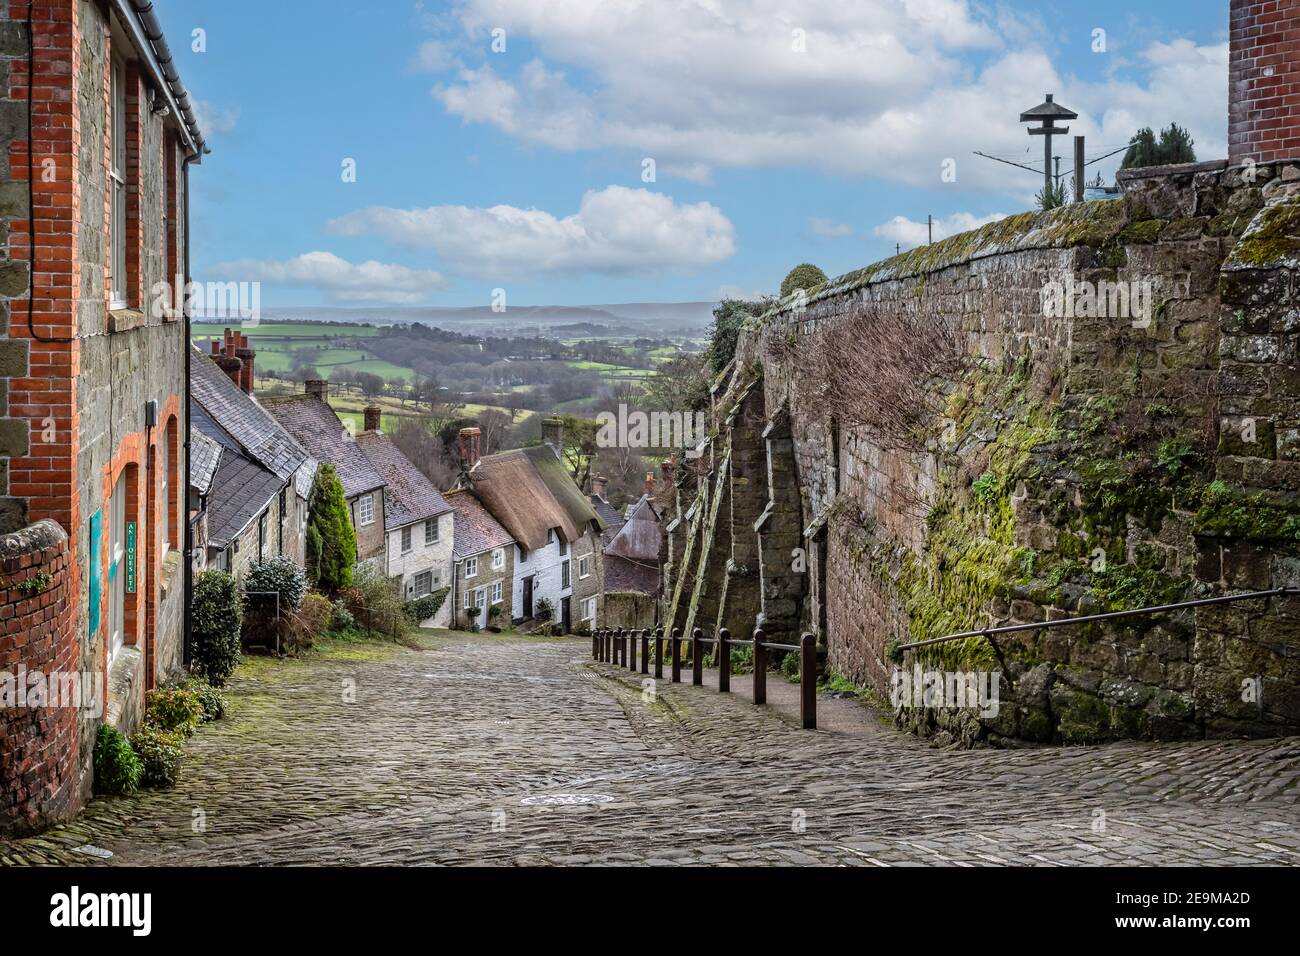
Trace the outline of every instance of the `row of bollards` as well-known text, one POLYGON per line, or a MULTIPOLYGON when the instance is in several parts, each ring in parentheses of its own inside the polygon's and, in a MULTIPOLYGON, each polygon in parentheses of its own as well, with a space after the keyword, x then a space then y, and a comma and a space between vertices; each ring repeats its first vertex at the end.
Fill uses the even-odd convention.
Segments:
MULTIPOLYGON (((806 729, 816 729, 816 644, 813 634, 803 634, 798 645, 767 641, 763 629, 755 629, 750 640, 733 639, 725 628, 719 630, 716 636, 708 638, 700 628, 695 628, 690 638, 691 649, 692 685, 702 686, 704 649, 705 644, 714 646, 718 669, 718 690, 723 693, 730 692, 731 664, 731 647, 747 645, 753 647, 753 703, 766 704, 766 678, 768 655, 771 650, 794 651, 800 653, 800 703, 801 725, 806 729)), ((649 674, 651 641, 654 649, 654 678, 663 679, 664 645, 668 643, 672 683, 681 682, 682 644, 684 640, 677 627, 666 637, 662 627, 650 629, 600 628, 592 633, 592 660, 622 666, 633 672, 638 671, 638 642, 640 647, 640 673, 649 674)))

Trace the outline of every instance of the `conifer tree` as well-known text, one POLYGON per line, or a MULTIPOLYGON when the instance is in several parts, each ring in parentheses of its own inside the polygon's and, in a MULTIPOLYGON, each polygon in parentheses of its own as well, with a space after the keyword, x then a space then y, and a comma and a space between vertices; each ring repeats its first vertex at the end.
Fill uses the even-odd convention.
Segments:
POLYGON ((332 594, 351 583, 353 566, 357 557, 356 533, 351 523, 348 507, 341 484, 332 465, 322 464, 318 470, 310 501, 310 516, 306 537, 307 565, 314 584, 321 591, 332 594))

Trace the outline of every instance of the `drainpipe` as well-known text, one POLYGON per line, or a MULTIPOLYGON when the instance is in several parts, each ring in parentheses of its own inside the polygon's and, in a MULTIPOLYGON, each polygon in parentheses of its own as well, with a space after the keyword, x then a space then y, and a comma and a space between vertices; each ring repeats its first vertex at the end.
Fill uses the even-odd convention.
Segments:
POLYGON ((190 163, 196 158, 188 154, 183 161, 184 214, 183 268, 185 287, 181 290, 184 331, 183 343, 184 357, 185 434, 184 441, 185 483, 183 494, 184 507, 183 618, 183 664, 188 672, 192 662, 192 630, 191 615, 193 583, 193 527, 189 513, 189 500, 191 483, 191 419, 188 399, 189 395, 192 351, 191 312, 188 291, 190 279, 190 163))

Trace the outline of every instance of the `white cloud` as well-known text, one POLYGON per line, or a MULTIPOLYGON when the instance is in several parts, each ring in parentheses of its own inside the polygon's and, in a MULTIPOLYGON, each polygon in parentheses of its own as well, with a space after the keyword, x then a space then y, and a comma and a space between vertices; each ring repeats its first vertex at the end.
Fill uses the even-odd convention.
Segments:
POLYGON ((315 288, 322 291, 334 302, 369 302, 399 305, 416 305, 426 302, 429 294, 448 285, 445 278, 438 272, 370 260, 355 265, 330 252, 312 251, 287 260, 262 260, 244 259, 216 265, 209 271, 225 280, 254 281, 315 288))
MULTIPOLYGON (((909 248, 927 243, 930 231, 930 225, 924 221, 917 222, 900 215, 876 227, 872 231, 876 237, 891 240, 909 248)), ((965 212, 959 212, 933 220, 933 240, 938 240, 1005 218, 1005 214, 995 213, 981 217, 965 212)))
POLYGON ((444 40, 433 39, 421 42, 412 64, 413 69, 420 72, 437 73, 445 72, 461 65, 461 61, 454 51, 452 44, 444 40))
POLYGON ((809 229, 813 234, 823 238, 846 238, 853 234, 853 227, 847 224, 837 223, 830 219, 821 217, 809 217, 808 221, 809 229))
POLYGON ((1190 128, 1203 159, 1226 153, 1226 45, 1198 46, 1187 40, 1153 44, 1103 82, 1087 83, 1064 76, 1037 42, 1042 25, 997 6, 965 0, 867 0, 817 4, 790 0, 689 0, 647 8, 632 0, 465 0, 458 9, 462 35, 483 40, 496 25, 529 40, 537 56, 511 75, 504 59, 481 54, 483 62, 432 91, 442 108, 468 123, 488 124, 525 143, 565 150, 620 147, 658 158, 661 168, 810 166, 836 173, 878 176, 922 186, 941 186, 941 164, 946 157, 958 160, 957 189, 1033 193, 1032 175, 971 155, 977 149, 1039 163, 1042 155, 1016 120, 1020 111, 1038 103, 1047 89, 1081 116, 1070 125, 1093 145, 1125 143, 1138 126, 1178 122, 1190 128), (792 32, 805 31, 805 52, 792 50, 792 32))
POLYGON ((227 133, 233 131, 237 124, 239 113, 239 108, 224 108, 207 101, 193 98, 192 102, 199 128, 205 137, 227 133))
POLYGON ((668 271, 686 271, 727 259, 735 252, 734 227, 721 211, 709 203, 679 204, 664 194, 619 186, 586 192, 576 213, 561 218, 544 210, 501 205, 483 208, 447 205, 415 209, 368 207, 330 221, 328 228, 337 234, 351 236, 375 234, 402 246, 435 249, 442 259, 461 273, 504 280, 540 272, 590 272, 651 275, 668 271))

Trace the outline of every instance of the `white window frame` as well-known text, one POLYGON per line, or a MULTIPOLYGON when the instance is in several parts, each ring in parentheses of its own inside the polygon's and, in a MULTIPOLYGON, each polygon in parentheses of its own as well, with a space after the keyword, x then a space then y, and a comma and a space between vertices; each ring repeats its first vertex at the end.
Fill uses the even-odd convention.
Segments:
POLYGON ((502 603, 503 599, 503 587, 501 581, 495 581, 491 587, 491 604, 496 605, 502 603))
POLYGON ((110 285, 109 308, 115 310, 128 308, 126 254, 127 200, 126 177, 126 114, 127 110, 126 67, 121 57, 113 57, 110 72, 110 160, 108 172, 110 195, 110 242, 109 257, 110 285))
POLYGON ((492 555, 491 570, 501 570, 505 565, 505 552, 504 548, 493 549, 492 555))
POLYGON ((486 588, 482 587, 474 589, 474 607, 481 609, 485 606, 486 600, 486 588))
POLYGON ((561 590, 571 588, 572 584, 571 561, 567 559, 561 563, 561 573, 562 577, 561 584, 561 590))
POLYGON ((471 607, 472 595, 472 590, 466 589, 463 593, 463 609, 468 609, 471 607))
POLYGON ((478 574, 478 557, 465 558, 464 571, 464 578, 476 578, 478 574))
POLYGON ((413 582, 413 592, 416 598, 422 597, 432 593, 434 584, 432 570, 426 570, 417 573, 414 577, 413 582), (429 585, 422 590, 421 588, 422 580, 427 578, 429 585))
POLYGON ((363 527, 374 523, 375 518, 374 513, 374 496, 373 493, 364 496, 358 500, 358 524, 363 527))
POLYGON ((580 580, 588 578, 591 574, 590 565, 590 556, 581 556, 578 560, 578 576, 580 580))
POLYGON ((594 622, 596 615, 596 597, 591 597, 586 599, 582 602, 584 611, 582 620, 594 622))
POLYGON ((410 553, 413 549, 413 530, 411 526, 406 526, 400 530, 400 550, 401 554, 405 554, 410 553))
POLYGON ((165 558, 171 548, 170 533, 170 523, 173 513, 173 503, 169 499, 169 491, 168 476, 171 459, 171 427, 164 427, 163 432, 161 466, 161 500, 163 504, 162 508, 160 533, 161 541, 161 555, 165 558))
POLYGON ((425 545, 427 546, 438 542, 439 538, 439 518, 425 520, 425 545))

